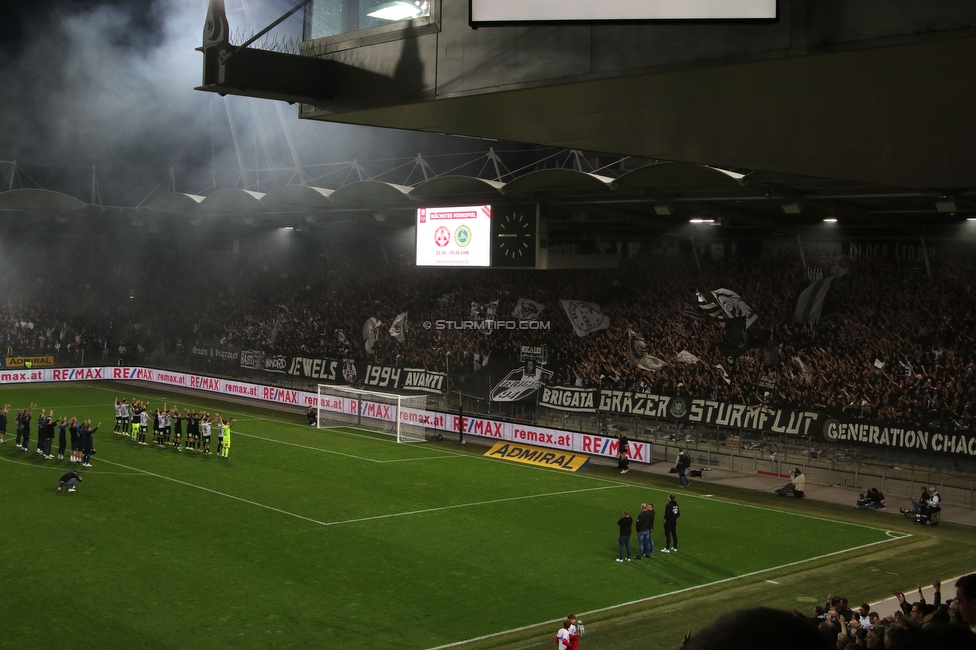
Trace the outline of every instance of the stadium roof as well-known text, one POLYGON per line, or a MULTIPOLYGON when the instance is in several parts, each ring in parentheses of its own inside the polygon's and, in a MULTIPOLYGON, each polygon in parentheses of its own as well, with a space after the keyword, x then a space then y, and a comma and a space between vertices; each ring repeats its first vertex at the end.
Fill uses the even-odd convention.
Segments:
POLYGON ((417 207, 430 206, 539 202, 548 218, 550 232, 630 238, 680 233, 693 220, 722 226, 711 230, 714 236, 764 236, 770 233, 801 234, 823 226, 824 219, 834 219, 852 235, 953 236, 967 217, 976 217, 976 193, 971 189, 950 194, 867 183, 744 170, 728 170, 690 163, 654 162, 630 168, 625 157, 592 173, 574 169, 535 169, 500 180, 445 174, 410 186, 375 180, 356 180, 335 189, 302 185, 282 186, 267 192, 226 188, 206 196, 184 193, 165 193, 139 207, 112 207, 90 204, 58 192, 40 189, 14 189, 0 193, 0 223, 53 227, 74 222, 95 225, 117 222, 138 226, 173 222, 197 225, 204 223, 257 228, 274 228, 297 224, 311 230, 340 224, 367 232, 412 226, 417 207))

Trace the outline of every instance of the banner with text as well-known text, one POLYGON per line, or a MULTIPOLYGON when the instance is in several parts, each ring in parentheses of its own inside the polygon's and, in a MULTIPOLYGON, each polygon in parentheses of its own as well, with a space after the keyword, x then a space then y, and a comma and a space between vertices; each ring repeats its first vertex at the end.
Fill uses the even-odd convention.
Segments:
MULTIPOLYGON (((883 449, 959 458, 976 458, 976 430, 944 431, 920 427, 904 427, 868 420, 829 417, 816 413, 783 409, 768 411, 709 400, 690 399, 604 390, 599 394, 599 406, 602 411, 633 415, 643 415, 740 428, 779 434, 822 436, 826 441, 883 449)), ((183 373, 136 367, 106 366, 108 367, 0 370, 0 385, 7 384, 108 380, 145 381, 233 397, 269 402, 298 409, 319 406, 316 393, 183 373)), ((608 458, 617 458, 617 438, 513 423, 425 410, 403 408, 399 414, 401 422, 413 424, 423 423, 429 430, 456 433, 521 444, 530 444, 608 458)), ((395 417, 390 405, 352 400, 332 404, 325 396, 322 407, 334 410, 356 408, 385 417, 395 417)), ((628 455, 633 462, 651 463, 651 447, 647 442, 630 441, 628 455)), ((111 402, 106 402, 106 410, 112 410, 111 402)))
POLYGON ((547 387, 542 388, 539 405, 549 408, 565 411, 584 413, 592 413, 596 411, 596 389, 589 389, 565 387, 547 387))

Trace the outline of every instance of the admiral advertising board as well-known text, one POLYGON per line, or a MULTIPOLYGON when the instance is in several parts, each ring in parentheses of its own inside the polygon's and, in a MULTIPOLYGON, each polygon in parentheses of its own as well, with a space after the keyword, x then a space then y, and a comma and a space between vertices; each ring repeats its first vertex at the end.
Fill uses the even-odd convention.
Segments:
POLYGON ((476 206, 439 208, 421 208, 417 211, 416 234, 416 266, 461 267, 489 267, 490 261, 491 227, 492 207, 488 205, 476 206))

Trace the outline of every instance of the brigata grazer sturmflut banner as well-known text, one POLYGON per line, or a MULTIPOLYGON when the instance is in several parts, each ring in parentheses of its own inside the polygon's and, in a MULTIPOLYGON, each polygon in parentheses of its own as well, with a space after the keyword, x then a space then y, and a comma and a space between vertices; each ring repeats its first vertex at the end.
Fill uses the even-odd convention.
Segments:
POLYGON ((601 390, 599 397, 598 410, 605 412, 626 415, 635 415, 666 419, 681 422, 698 423, 752 432, 785 435, 819 436, 825 416, 815 412, 786 409, 769 409, 713 400, 688 398, 610 390, 601 390))
POLYGON ((924 427, 909 427, 872 420, 841 417, 836 418, 818 412, 789 409, 766 409, 717 401, 621 391, 554 387, 544 387, 540 395, 540 405, 559 410, 583 413, 603 412, 622 415, 651 417, 678 422, 701 424, 755 433, 820 437, 828 441, 883 449, 955 456, 976 457, 976 430, 945 431, 924 427))

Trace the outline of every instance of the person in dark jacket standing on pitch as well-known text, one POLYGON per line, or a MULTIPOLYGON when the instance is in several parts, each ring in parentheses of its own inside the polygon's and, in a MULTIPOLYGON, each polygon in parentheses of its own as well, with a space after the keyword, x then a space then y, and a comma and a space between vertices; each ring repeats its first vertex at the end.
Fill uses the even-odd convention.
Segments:
POLYGON ((6 434, 6 430, 8 421, 7 414, 10 408, 10 404, 5 404, 0 410, 0 444, 4 444, 4 435, 6 434))
POLYGON ((622 516, 617 523, 619 527, 619 535, 618 539, 619 545, 619 556, 617 562, 631 561, 630 539, 633 525, 633 519, 629 516, 629 511, 625 509, 622 516), (626 549, 626 558, 623 556, 626 549))
POLYGON ((92 427, 90 419, 85 422, 81 431, 82 440, 83 462, 83 466, 90 467, 90 462, 91 456, 95 451, 93 444, 93 436, 100 426, 101 422, 97 425, 92 427))
POLYGON ((27 453, 30 440, 30 423, 33 413, 33 409, 36 405, 32 403, 30 408, 24 410, 21 417, 22 431, 22 436, 21 440, 22 444, 22 451, 27 453))
POLYGON ((644 557, 650 557, 654 552, 654 548, 652 536, 654 524, 655 513, 653 504, 642 504, 641 511, 636 520, 636 528, 638 536, 638 552, 637 556, 638 560, 644 557))
POLYGON ((665 547, 661 550, 665 553, 677 552, 677 546, 678 540, 676 530, 676 526, 677 520, 680 515, 679 507, 675 498, 674 494, 669 494, 667 503, 664 514, 664 524, 666 540, 665 547))

